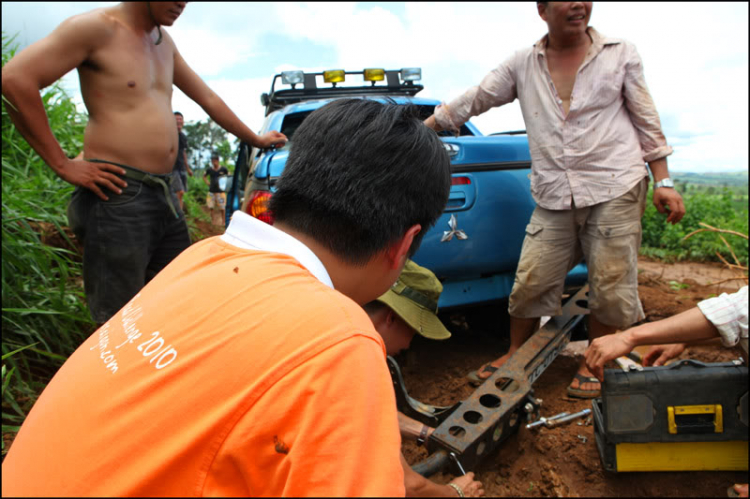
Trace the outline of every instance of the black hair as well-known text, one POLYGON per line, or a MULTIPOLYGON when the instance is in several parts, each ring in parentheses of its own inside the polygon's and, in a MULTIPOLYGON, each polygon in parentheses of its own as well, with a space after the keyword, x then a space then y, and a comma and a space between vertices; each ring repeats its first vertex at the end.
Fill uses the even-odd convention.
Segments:
POLYGON ((380 310, 387 309, 391 310, 389 306, 382 302, 377 300, 372 301, 367 303, 362 306, 366 313, 371 316, 377 314, 380 310))
POLYGON ((410 257, 417 250, 424 234, 435 222, 446 205, 450 189, 450 160, 437 134, 422 123, 415 106, 379 102, 367 99, 338 99, 311 113, 297 129, 287 162, 269 206, 275 220, 313 238, 348 263, 363 265, 379 252, 398 240, 412 225, 421 224, 422 229, 416 236, 409 252, 410 257))
POLYGON ((182 113, 178 111, 174 111, 174 115, 179 115, 184 118, 183 114, 182 113))

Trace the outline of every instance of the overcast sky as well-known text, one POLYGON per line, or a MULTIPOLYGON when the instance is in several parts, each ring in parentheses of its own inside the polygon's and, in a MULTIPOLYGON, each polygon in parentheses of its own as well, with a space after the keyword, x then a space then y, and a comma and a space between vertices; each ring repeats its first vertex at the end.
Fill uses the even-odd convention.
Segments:
MULTIPOLYGON (((424 90, 418 95, 448 101, 456 97, 518 49, 532 44, 546 33, 546 25, 538 16, 534 3, 255 3, 191 2, 169 31, 186 61, 228 104, 247 125, 257 132, 264 118, 259 95, 269 90, 273 74, 293 68, 305 70, 422 67, 424 90)), ((594 3, 590 24, 602 33, 634 42, 643 60, 646 80, 660 115, 664 131, 675 151, 668 161, 673 171, 732 171, 748 169, 748 3, 662 3, 642 3, 594 3)), ((64 18, 111 3, 57 2, 3 2, 2 7, 2 29, 5 34, 19 33, 17 40, 23 47, 49 34, 64 18)), ((517 102, 490 111, 472 120, 485 134, 525 128, 517 102)), ((205 113, 175 88, 172 108, 182 111, 187 121, 206 119, 205 113)), ((64 78, 65 86, 80 103, 77 72, 73 71, 64 78)))

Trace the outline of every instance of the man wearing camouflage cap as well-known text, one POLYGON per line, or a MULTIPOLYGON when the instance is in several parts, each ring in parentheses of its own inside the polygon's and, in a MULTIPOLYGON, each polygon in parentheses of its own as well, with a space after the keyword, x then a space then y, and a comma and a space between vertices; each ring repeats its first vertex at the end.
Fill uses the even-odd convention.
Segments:
MULTIPOLYGON (((419 333, 428 339, 444 340, 452 336, 437 316, 438 302, 443 286, 431 271, 408 259, 398 279, 386 293, 364 306, 376 329, 383 339, 388 355, 394 355, 408 347, 415 334, 419 333)), ((479 497, 484 495, 482 483, 473 479, 475 473, 471 472, 455 479, 447 485, 439 485, 414 472, 401 454, 401 460, 404 471, 405 488, 407 497, 479 497)), ((402 436, 416 438, 419 445, 424 443, 431 433, 431 429, 399 412, 399 425, 402 436)))

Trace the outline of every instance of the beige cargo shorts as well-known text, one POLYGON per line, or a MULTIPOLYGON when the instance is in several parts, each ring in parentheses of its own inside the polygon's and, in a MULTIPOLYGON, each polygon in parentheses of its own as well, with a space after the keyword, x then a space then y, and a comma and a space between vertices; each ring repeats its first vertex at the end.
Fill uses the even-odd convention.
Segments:
POLYGON ((509 301, 509 315, 519 318, 536 318, 561 314, 561 299, 566 274, 584 257, 588 266, 589 292, 588 302, 592 315, 603 324, 623 329, 645 317, 638 295, 637 276, 637 258, 642 236, 641 221, 645 208, 648 178, 644 178, 631 190, 618 198, 592 206, 567 210, 548 210, 537 206, 526 229, 526 234, 512 292, 509 301))

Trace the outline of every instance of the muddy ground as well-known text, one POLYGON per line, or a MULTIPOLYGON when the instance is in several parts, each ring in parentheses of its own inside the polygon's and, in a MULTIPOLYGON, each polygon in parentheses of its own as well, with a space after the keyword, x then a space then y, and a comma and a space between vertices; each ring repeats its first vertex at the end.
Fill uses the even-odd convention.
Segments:
MULTIPOLYGON (((553 429, 527 430, 523 427, 483 460, 474 471, 484 485, 487 496, 581 496, 622 497, 627 496, 726 497, 727 488, 733 483, 747 480, 747 472, 662 472, 617 474, 604 471, 595 445, 593 427, 574 424, 553 429), (584 442, 577 435, 585 436, 588 441, 584 442)), ((442 342, 426 340, 418 335, 409 350, 398 357, 409 394, 426 403, 447 406, 467 397, 474 390, 465 380, 466 374, 508 350, 508 339, 501 319, 495 326, 487 325, 480 329, 469 327, 461 314, 452 314, 443 319, 454 334, 450 339, 442 342)), ((726 282, 718 286, 705 284, 733 277, 722 265, 700 264, 667 265, 643 260, 639 265, 639 292, 648 321, 661 319, 695 306, 699 301, 722 292, 739 289, 739 281, 726 282)), ((590 401, 570 399, 565 390, 577 369, 579 356, 586 344, 577 341, 555 360, 534 385, 535 396, 543 400, 541 415, 551 415, 566 411, 572 413, 592 406, 590 401)), ((706 362, 722 362, 737 359, 742 351, 710 346, 688 348, 681 358, 692 358, 706 362)), ((426 457, 427 451, 408 441, 403 447, 406 458, 412 464, 426 457)), ((448 483, 454 475, 443 473, 431 477, 438 483, 448 483)))

